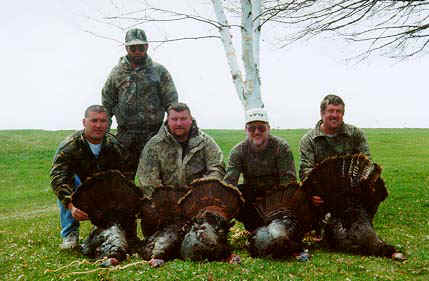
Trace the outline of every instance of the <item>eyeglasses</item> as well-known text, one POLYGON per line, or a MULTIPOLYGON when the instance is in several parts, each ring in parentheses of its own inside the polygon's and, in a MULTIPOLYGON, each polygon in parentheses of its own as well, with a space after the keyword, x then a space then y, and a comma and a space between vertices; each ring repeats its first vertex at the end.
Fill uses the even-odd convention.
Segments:
POLYGON ((146 51, 144 50, 146 49, 145 45, 141 44, 139 45, 133 45, 129 46, 129 50, 132 52, 136 52, 138 50, 140 52, 146 51))
POLYGON ((253 133, 257 130, 262 133, 264 133, 267 129, 268 128, 264 125, 250 125, 252 126, 247 126, 247 130, 251 133, 253 133))

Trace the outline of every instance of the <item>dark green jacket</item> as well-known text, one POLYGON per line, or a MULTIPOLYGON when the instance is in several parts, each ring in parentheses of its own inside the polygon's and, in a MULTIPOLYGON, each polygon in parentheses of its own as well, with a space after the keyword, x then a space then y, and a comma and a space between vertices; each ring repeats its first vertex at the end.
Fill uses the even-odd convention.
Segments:
POLYGON ((301 157, 300 168, 300 179, 304 180, 305 176, 309 173, 314 166, 325 159, 332 156, 348 154, 362 153, 369 157, 370 155, 367 139, 362 130, 352 125, 344 123, 337 133, 333 136, 329 136, 322 132, 320 128, 322 121, 319 121, 314 129, 312 129, 305 134, 301 139, 300 144, 300 153, 301 157))
POLYGON ((244 184, 251 186, 256 189, 261 189, 268 188, 279 185, 286 185, 292 182, 296 181, 296 174, 295 165, 292 153, 287 142, 279 137, 270 135, 266 149, 259 152, 252 151, 248 139, 245 140, 234 146, 230 153, 229 161, 226 172, 225 181, 230 184, 237 185, 241 173, 243 176, 244 184))
POLYGON ((104 138, 99 156, 96 158, 92 152, 83 134, 83 129, 68 137, 60 144, 54 157, 52 168, 50 172, 51 186, 58 199, 66 206, 70 202, 74 187, 74 175, 78 176, 82 182, 88 177, 97 172, 104 171, 111 169, 115 169, 123 171, 125 167, 124 154, 122 147, 114 136, 108 133, 104 138))

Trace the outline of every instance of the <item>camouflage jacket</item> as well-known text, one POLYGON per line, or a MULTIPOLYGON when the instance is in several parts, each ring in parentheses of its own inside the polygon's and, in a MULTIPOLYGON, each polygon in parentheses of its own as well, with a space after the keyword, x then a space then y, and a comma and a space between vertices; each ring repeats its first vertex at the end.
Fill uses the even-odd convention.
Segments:
POLYGON ((153 190, 164 185, 177 186, 184 186, 190 184, 193 180, 204 177, 212 177, 222 180, 225 173, 225 167, 223 153, 212 137, 199 130, 194 120, 190 133, 190 137, 184 151, 181 145, 169 132, 165 123, 156 135, 146 144, 141 155, 137 174, 140 185, 146 195, 150 196, 153 190))
POLYGON ((347 154, 362 153, 369 157, 370 155, 367 139, 362 130, 352 125, 344 123, 343 124, 338 133, 333 136, 329 136, 322 132, 320 128, 322 121, 319 121, 314 129, 312 129, 303 136, 300 141, 300 153, 301 157, 300 166, 300 178, 302 181, 316 164, 329 157, 337 155, 347 154))
POLYGON ((102 103, 106 108, 110 117, 110 125, 112 116, 115 115, 118 125, 118 129, 122 127, 131 130, 140 131, 145 129, 151 131, 157 131, 162 124, 164 118, 164 114, 170 104, 178 101, 177 91, 170 75, 165 67, 153 61, 147 56, 144 64, 134 69, 125 55, 120 60, 117 66, 113 68, 102 90, 102 103))
POLYGON ((283 139, 276 136, 270 135, 266 149, 260 152, 251 151, 249 140, 247 139, 234 146, 230 153, 229 161, 226 172, 225 181, 230 184, 237 185, 240 174, 243 174, 244 184, 256 189, 262 189, 276 185, 286 185, 296 180, 296 174, 295 165, 292 153, 287 142, 283 139))
POLYGON ((111 134, 107 133, 102 143, 102 147, 99 156, 96 158, 92 152, 83 134, 83 130, 76 132, 67 138, 60 144, 54 157, 52 168, 50 172, 51 186, 58 199, 66 206, 70 202, 74 187, 74 175, 78 176, 82 182, 88 177, 97 172, 104 171, 111 169, 117 169, 121 171, 125 168, 125 163, 123 149, 115 137, 111 134))

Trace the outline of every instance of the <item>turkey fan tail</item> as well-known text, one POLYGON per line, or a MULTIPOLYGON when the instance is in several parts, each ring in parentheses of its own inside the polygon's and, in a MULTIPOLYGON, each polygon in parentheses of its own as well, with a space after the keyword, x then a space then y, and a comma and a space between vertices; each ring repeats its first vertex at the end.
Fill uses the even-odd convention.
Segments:
POLYGON ((295 194, 299 187, 298 183, 294 182, 289 184, 286 186, 279 186, 271 188, 269 190, 263 198, 259 198, 255 201, 254 205, 260 217, 264 222, 264 224, 269 224, 273 219, 280 218, 285 215, 293 215, 296 209, 299 204, 303 203, 304 197, 296 197, 295 194))
POLYGON ((363 202, 369 200, 371 207, 374 203, 377 205, 387 197, 387 191, 384 185, 384 181, 380 178, 382 169, 379 165, 373 162, 366 156, 362 154, 351 154, 345 155, 330 157, 317 164, 307 176, 302 185, 304 190, 311 196, 317 195, 322 197, 325 200, 324 207, 330 210, 340 209, 344 208, 344 199, 353 197, 359 199, 363 202))
POLYGON ((156 188, 152 194, 151 198, 145 198, 142 203, 140 215, 142 219, 141 225, 144 236, 147 237, 151 235, 164 226, 175 223, 181 219, 182 215, 182 208, 177 202, 185 195, 188 190, 185 188, 169 186, 161 186, 163 187, 156 188))
POLYGON ((88 178, 81 184, 72 196, 72 201, 73 205, 87 213, 92 223, 98 227, 105 228, 115 223, 120 223, 125 218, 135 217, 139 210, 143 194, 141 190, 130 181, 118 170, 107 170, 109 171, 99 172, 88 178))
POLYGON ((191 219, 195 217, 201 216, 208 211, 222 217, 227 221, 228 221, 235 217, 238 213, 240 208, 244 201, 240 191, 236 187, 214 178, 202 178, 191 183, 189 192, 179 200, 179 204, 183 209, 184 217, 191 219))

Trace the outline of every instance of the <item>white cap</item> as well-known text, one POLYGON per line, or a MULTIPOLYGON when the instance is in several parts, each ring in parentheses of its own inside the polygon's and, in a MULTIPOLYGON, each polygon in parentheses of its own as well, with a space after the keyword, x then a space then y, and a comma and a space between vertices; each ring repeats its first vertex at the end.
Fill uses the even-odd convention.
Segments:
POLYGON ((246 124, 250 122, 259 121, 269 123, 267 111, 261 108, 254 108, 247 110, 245 116, 245 120, 246 124))

